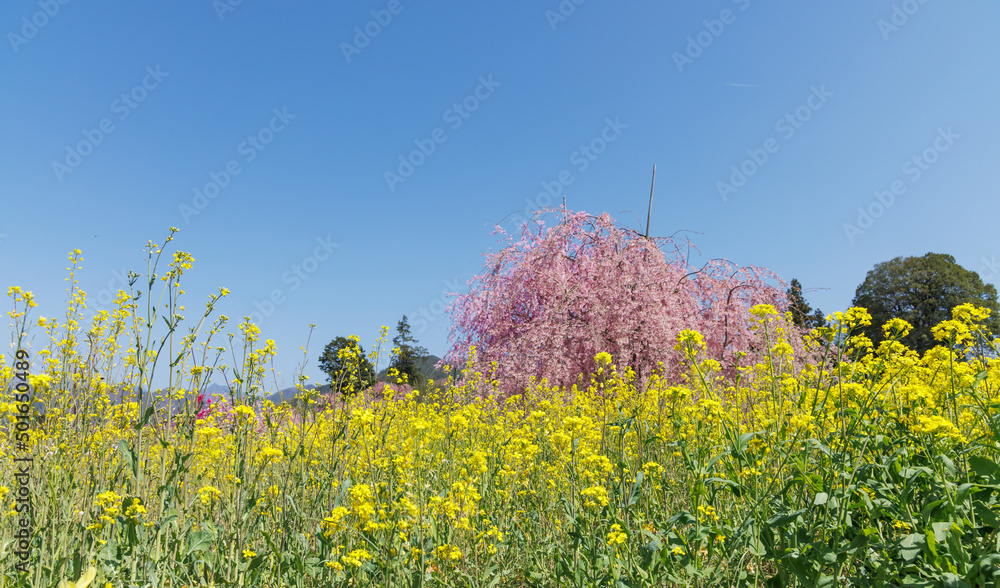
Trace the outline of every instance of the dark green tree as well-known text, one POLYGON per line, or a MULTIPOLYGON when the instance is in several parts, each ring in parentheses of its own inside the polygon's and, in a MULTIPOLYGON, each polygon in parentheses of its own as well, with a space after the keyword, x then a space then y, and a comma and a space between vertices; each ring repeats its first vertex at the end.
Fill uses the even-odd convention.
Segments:
POLYGON ((985 284, 977 273, 966 269, 956 263, 954 257, 946 254, 929 253, 921 257, 899 257, 875 265, 857 289, 852 305, 866 308, 872 316, 872 326, 865 328, 865 333, 876 345, 885 338, 881 326, 890 319, 896 317, 904 319, 913 326, 913 331, 901 341, 921 354, 937 345, 931 333, 931 328, 940 322, 951 318, 951 310, 960 304, 969 303, 991 309, 991 315, 986 327, 994 334, 1000 332, 1000 312, 998 308, 997 289, 991 284, 985 284))
POLYGON ((372 386, 375 382, 375 369, 364 352, 363 348, 356 338, 337 337, 326 345, 322 354, 319 359, 319 368, 328 375, 332 391, 336 391, 345 395, 349 395, 372 386))
POLYGON ((786 292, 786 294, 790 303, 789 310, 792 314, 793 322, 797 326, 809 329, 826 326, 826 320, 821 310, 817 308, 814 311, 802 295, 802 287, 800 282, 796 279, 792 279, 790 287, 786 292))
POLYGON ((420 368, 421 360, 428 355, 427 349, 417 345, 416 339, 412 336, 407 317, 404 315, 397 325, 397 335, 393 340, 394 346, 399 349, 398 354, 394 356, 390 364, 390 368, 395 368, 401 376, 405 375, 409 384, 416 388, 421 388, 424 383, 424 376, 420 368))

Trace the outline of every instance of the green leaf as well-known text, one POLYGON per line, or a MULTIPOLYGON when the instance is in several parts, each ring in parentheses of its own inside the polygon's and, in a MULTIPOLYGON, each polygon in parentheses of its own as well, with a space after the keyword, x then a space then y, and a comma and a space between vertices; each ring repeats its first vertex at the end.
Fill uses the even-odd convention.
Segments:
POLYGON ((154 527, 156 530, 165 529, 169 525, 173 523, 175 524, 178 519, 178 516, 174 514, 168 516, 164 516, 155 523, 154 527))
POLYGON ((957 489, 954 501, 957 504, 963 504, 967 498, 973 494, 981 491, 982 489, 975 484, 967 483, 962 485, 957 489))
POLYGON ((931 580, 925 580, 918 576, 909 574, 903 577, 901 585, 910 588, 930 588, 938 586, 938 582, 931 580))
POLYGON ((261 534, 269 546, 271 548, 272 552, 276 554, 280 552, 277 546, 274 542, 269 534, 265 531, 261 530, 261 534))
POLYGON ((973 508, 979 521, 987 525, 992 528, 994 532, 1000 528, 1000 516, 986 505, 985 503, 979 500, 973 501, 973 508))
POLYGON ((262 553, 253 557, 248 564, 247 568, 245 572, 248 575, 263 564, 265 557, 262 553))
POLYGON ((713 477, 705 480, 706 483, 716 483, 728 486, 734 490, 742 489, 741 485, 735 481, 724 478, 717 477, 713 477))
MULTIPOLYGON (((975 572, 979 572, 981 573, 987 570, 993 570, 993 576, 997 576, 997 567, 1000 566, 1000 554, 992 553, 979 558, 972 563, 972 571, 970 575, 975 572)), ((967 579, 972 579, 967 577, 967 579)))
POLYGON ((653 553, 657 552, 661 549, 663 545, 661 540, 659 537, 652 534, 647 531, 643 530, 641 533, 651 539, 648 543, 642 546, 643 551, 649 553, 653 553))
POLYGON ((943 499, 931 501, 924 505, 921 510, 921 514, 925 517, 930 518, 935 514, 939 507, 945 504, 946 500, 943 499))
POLYGON ((915 480, 922 475, 933 475, 933 471, 928 468, 924 467, 909 467, 901 469, 900 473, 901 476, 909 481, 915 480))
POLYGON ((213 537, 211 533, 205 530, 201 530, 190 533, 189 537, 187 555, 189 556, 194 553, 209 550, 213 541, 213 537))
POLYGON ((784 526, 798 519, 802 515, 806 513, 807 509, 801 509, 796 511, 788 513, 773 516, 767 520, 767 525, 772 528, 784 526))
POLYGON ((123 439, 119 441, 119 450, 128 466, 128 470, 131 475, 133 480, 137 480, 138 474, 138 459, 133 449, 129 445, 126 440, 123 439))
POLYGON ((704 466, 703 471, 707 473, 714 465, 717 461, 726 455, 724 452, 711 458, 704 466))
POLYGON ((642 482, 644 478, 644 474, 641 470, 637 472, 629 500, 628 506, 630 507, 637 503, 641 496, 642 482))
POLYGON ((976 455, 969 457, 969 466, 980 476, 988 479, 990 483, 995 484, 1000 483, 1000 466, 985 457, 976 455))
POLYGON ((932 529, 929 532, 925 529, 925 558, 930 560, 935 565, 940 565, 940 556, 937 549, 937 539, 935 534, 932 529), (926 556, 930 556, 928 559, 926 556))
POLYGON ((286 495, 285 498, 286 502, 289 506, 295 515, 299 518, 304 518, 296 503, 291 495, 286 495))
POLYGON ((905 536, 900 542, 900 555, 905 561, 910 562, 914 560, 921 552, 923 547, 926 543, 926 538, 924 534, 920 533, 915 533, 905 536))
POLYGON ((946 454, 940 454, 936 457, 944 464, 946 470, 949 475, 954 476, 956 472, 956 468, 954 463, 946 454))
POLYGON ((698 522, 696 518, 688 511, 684 510, 670 518, 667 522, 672 523, 679 525, 685 525, 694 524, 698 522))
POLYGON ((826 492, 821 492, 815 495, 813 505, 817 506, 825 505, 828 500, 829 496, 826 492))
POLYGON ((947 539, 951 526, 951 522, 933 522, 931 525, 936 542, 942 542, 947 539))
POLYGON ((744 433, 739 436, 737 443, 737 452, 741 454, 745 453, 747 450, 749 442, 756 436, 762 432, 751 432, 749 433, 744 433))
POLYGON ((869 541, 869 537, 878 533, 877 529, 873 527, 866 528, 856 535, 848 547, 843 551, 849 554, 854 554, 858 549, 867 545, 869 541))
POLYGON ((118 567, 118 563, 120 562, 120 550, 117 542, 113 539, 109 539, 105 545, 101 549, 98 553, 99 559, 105 562, 113 565, 113 567, 118 567))
POLYGON ((816 439, 810 439, 809 441, 812 446, 821 452, 828 457, 832 457, 833 453, 829 447, 816 439))
POLYGON ((143 418, 134 425, 134 430, 138 431, 147 424, 151 417, 154 413, 154 406, 148 406, 144 414, 143 418))

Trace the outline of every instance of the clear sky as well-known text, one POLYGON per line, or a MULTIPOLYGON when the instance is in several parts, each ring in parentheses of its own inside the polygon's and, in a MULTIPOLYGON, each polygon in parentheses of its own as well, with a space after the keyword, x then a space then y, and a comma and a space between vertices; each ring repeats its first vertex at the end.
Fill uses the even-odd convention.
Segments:
POLYGON ((0 284, 34 290, 43 316, 64 313, 66 255, 80 247, 85 259, 81 282, 96 309, 121 285, 116 276, 128 268, 143 269, 146 241, 162 242, 170 225, 180 228, 174 244, 197 260, 185 279, 189 319, 219 285, 233 291, 218 310, 234 319, 257 311, 264 336, 278 341, 282 385, 288 385, 311 322, 316 324, 306 373, 319 380, 315 359, 326 342, 339 335, 358 334, 369 347, 380 328, 408 314, 419 342, 438 355, 445 350, 448 322, 442 303, 480 270, 484 252, 500 246, 491 228, 566 196, 570 209, 610 213, 624 225, 644 229, 651 169, 658 165, 651 233, 665 237, 681 231, 700 249, 692 264, 719 257, 772 269, 785 279, 799 278, 811 303, 828 313, 848 307, 856 287, 875 263, 901 256, 946 253, 993 284, 1000 282, 997 228, 1000 162, 1000 4, 994 1, 888 0, 841 2, 722 0, 698 3, 582 0, 446 4, 412 0, 320 3, 201 0, 171 3, 64 0, 7 0, 0 8, 0 203, 0 284))

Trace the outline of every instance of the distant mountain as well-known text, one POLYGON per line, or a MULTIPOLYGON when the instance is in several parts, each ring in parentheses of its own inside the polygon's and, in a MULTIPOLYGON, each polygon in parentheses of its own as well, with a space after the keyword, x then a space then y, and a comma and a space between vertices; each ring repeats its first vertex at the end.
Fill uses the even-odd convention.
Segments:
POLYGON ((211 397, 218 395, 229 396, 229 387, 225 385, 222 385, 214 383, 210 383, 205 389, 205 393, 211 397))
MULTIPOLYGON (((295 386, 283 389, 267 397, 267 399, 276 404, 289 401, 294 399, 297 393, 295 386)), ((205 389, 208 396, 212 397, 221 396, 228 401, 230 396, 230 387, 214 383, 210 383, 205 389)), ((318 387, 312 384, 305 387, 311 389, 318 387)))
MULTIPOLYGON (((267 398, 275 404, 279 404, 286 402, 294 401, 295 397, 299 392, 295 386, 283 389, 267 398)), ((305 385, 305 388, 310 390, 323 387, 321 387, 314 384, 305 385)), ((327 385, 327 390, 330 390, 327 385)))

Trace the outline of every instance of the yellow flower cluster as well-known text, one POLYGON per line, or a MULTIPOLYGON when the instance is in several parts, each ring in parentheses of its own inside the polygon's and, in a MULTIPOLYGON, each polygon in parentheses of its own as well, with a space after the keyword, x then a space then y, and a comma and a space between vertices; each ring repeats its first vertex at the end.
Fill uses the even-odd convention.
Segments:
POLYGON ((209 506, 221 496, 221 492, 217 487, 209 485, 201 487, 198 491, 198 494, 202 504, 206 506, 209 506))
POLYGON ((935 415, 921 415, 916 417, 916 422, 911 426, 911 430, 915 433, 920 434, 930 435, 934 437, 949 439, 956 442, 964 443, 968 440, 960 432, 956 425, 949 420, 941 416, 935 415))
MULTIPOLYGON (((772 306, 752 310, 768 361, 735 367, 706 356, 704 337, 694 330, 681 331, 676 342, 690 371, 678 381, 617 368, 610 353, 599 353, 593 358, 601 373, 565 388, 539 378, 521 395, 499 401, 487 376, 458 368, 444 382, 399 396, 358 389, 353 395, 290 405, 262 401, 269 393, 263 374, 277 347, 247 320, 224 349, 208 343, 225 321, 214 324, 206 338, 177 336, 169 362, 134 343, 151 337, 151 321, 127 294, 85 334, 75 323, 85 298, 77 292, 70 317, 41 321, 48 344, 36 356, 31 379, 47 409, 44 425, 31 431, 33 449, 83 522, 66 532, 64 546, 115 538, 121 544, 151 520, 219 539, 217 562, 233 560, 232 578, 275 545, 297 550, 342 585, 365 585, 370 570, 408 568, 469 575, 495 558, 511 556, 538 535, 557 545, 571 545, 582 527, 617 565, 650 534, 660 539, 664 555, 700 557, 699 547, 678 545, 679 524, 663 515, 672 509, 704 529, 705 542, 737 533, 721 524, 731 504, 708 501, 722 484, 749 494, 782 487, 799 466, 774 454, 783 441, 807 451, 814 439, 840 438, 846 414, 870 414, 864 426, 901 435, 915 447, 953 448, 976 439, 996 443, 984 408, 1000 403, 1000 362, 968 353, 971 344, 982 341, 987 311, 964 305, 934 331, 942 345, 919 357, 900 343, 912 327, 899 319, 884 325, 891 342, 877 347, 850 332, 872 322, 863 308, 835 314, 833 327, 815 332, 808 347, 791 333, 769 327, 779 316, 772 306), (221 372, 232 382, 230 393, 202 413, 193 404, 199 390, 221 372), (169 389, 158 398, 148 375, 154 364, 166 367, 169 389), (166 408, 142 421, 150 404, 166 408), (227 353, 235 365, 222 368, 227 353)), ((0 391, 0 428, 14 429, 13 395, 0 391)), ((0 472, 13 472, 15 449, 7 438, 0 440, 0 472)), ((19 322, 34 303, 29 293, 11 289, 19 322)), ((186 254, 174 255, 169 282, 174 285, 193 260, 186 254)), ((14 370, 0 362, 0 390, 11 390, 14 370)), ((3 475, 0 502, 9 503, 13 480, 3 475)), ((42 504, 53 521, 65 510, 42 504)), ((347 348, 343 359, 358 359, 359 350, 347 348)))
POLYGON ((100 509, 95 522, 88 526, 86 530, 93 531, 100 531, 109 526, 113 525, 117 516, 122 512, 121 507, 122 497, 113 491, 106 491, 97 495, 94 505, 100 509))
POLYGON ((617 548, 619 546, 624 544, 627 538, 627 535, 619 524, 615 523, 612 526, 610 531, 607 536, 607 541, 608 545, 617 548))

